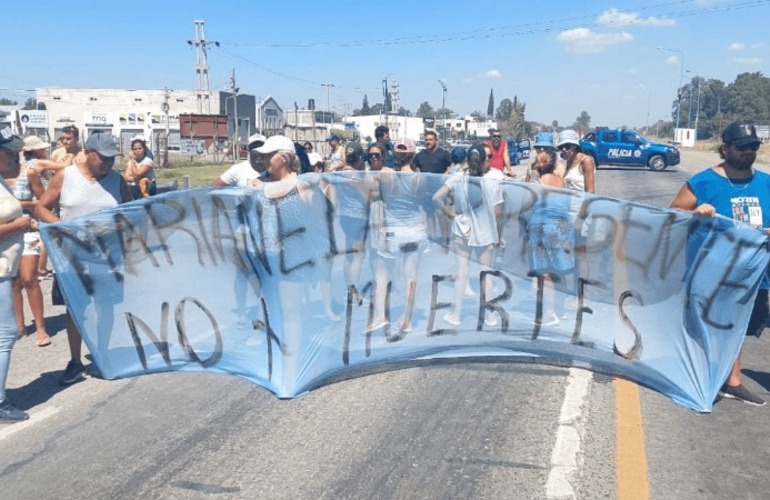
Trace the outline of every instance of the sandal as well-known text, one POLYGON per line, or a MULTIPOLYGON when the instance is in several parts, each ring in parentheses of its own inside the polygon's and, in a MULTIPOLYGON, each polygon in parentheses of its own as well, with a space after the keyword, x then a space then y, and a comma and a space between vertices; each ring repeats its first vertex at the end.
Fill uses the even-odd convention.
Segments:
POLYGON ((47 336, 46 337, 42 339, 38 339, 36 343, 38 347, 45 347, 51 345, 51 338, 47 336))

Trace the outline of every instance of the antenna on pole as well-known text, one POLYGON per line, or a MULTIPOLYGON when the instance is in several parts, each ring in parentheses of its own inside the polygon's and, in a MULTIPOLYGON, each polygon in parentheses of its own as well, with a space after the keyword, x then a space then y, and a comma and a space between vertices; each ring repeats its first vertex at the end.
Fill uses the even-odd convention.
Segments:
POLYGON ((207 46, 213 44, 218 47, 219 41, 209 41, 205 40, 205 20, 195 20, 195 39, 186 42, 196 48, 196 62, 195 66, 196 76, 196 93, 197 109, 199 114, 204 113, 204 100, 205 102, 205 113, 211 114, 210 100, 209 77, 208 71, 209 67, 207 60, 207 46))

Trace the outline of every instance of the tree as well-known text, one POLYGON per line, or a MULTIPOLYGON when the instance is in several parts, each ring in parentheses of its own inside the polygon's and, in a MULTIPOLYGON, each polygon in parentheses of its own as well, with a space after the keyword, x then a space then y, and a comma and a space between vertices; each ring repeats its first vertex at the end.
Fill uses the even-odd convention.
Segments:
POLYGON ((501 100, 496 112, 495 118, 498 123, 498 127, 503 134, 519 139, 524 135, 529 135, 529 127, 525 119, 526 103, 519 103, 515 95, 513 100, 506 98, 501 100))
POLYGON ((415 115, 420 118, 436 118, 436 113, 430 104, 426 100, 422 103, 421 103, 415 115))
POLYGON ((470 115, 470 116, 478 121, 483 121, 490 117, 492 115, 482 113, 482 112, 478 110, 474 110, 470 115))
POLYGON ((377 103, 371 107, 370 110, 370 114, 375 115, 384 114, 384 108, 382 103, 377 103))
POLYGON ((15 101, 5 98, 0 98, 0 105, 5 106, 13 106, 18 104, 17 101, 15 101))
POLYGON ((493 89, 490 89, 489 101, 488 102, 487 115, 488 117, 492 117, 494 113, 494 100, 493 89))
POLYGON ((577 131, 581 131, 584 133, 590 129, 591 123, 591 118, 587 111, 582 111, 580 115, 576 119, 575 123, 573 124, 573 128, 577 131))
POLYGON ((24 107, 21 109, 26 110, 36 110, 37 108, 37 100, 34 98, 28 98, 25 102, 24 107))
POLYGON ((353 111, 353 116, 366 116, 372 114, 371 109, 368 102, 368 97, 365 93, 363 100, 361 108, 353 111))
POLYGON ((400 116, 410 117, 413 115, 412 114, 409 110, 402 106, 400 106, 397 115, 400 116))

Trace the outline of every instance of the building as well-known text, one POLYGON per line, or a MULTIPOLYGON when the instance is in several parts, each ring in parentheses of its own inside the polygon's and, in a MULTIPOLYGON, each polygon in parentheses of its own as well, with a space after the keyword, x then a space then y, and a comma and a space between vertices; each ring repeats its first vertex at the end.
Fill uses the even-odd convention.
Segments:
POLYGON ((284 128, 285 122, 283 109, 278 104, 272 96, 269 96, 261 101, 256 111, 256 131, 265 136, 279 135, 284 133, 284 128))
MULTIPOLYGON (((56 140, 61 134, 62 128, 68 125, 76 125, 81 131, 81 137, 85 138, 94 131, 105 131, 115 135, 123 151, 130 149, 130 140, 137 135, 144 136, 153 149, 158 150, 167 135, 169 147, 180 146, 179 114, 198 114, 196 91, 177 90, 75 89, 50 87, 36 89, 36 96, 39 110, 47 110, 47 131, 49 139, 56 140)), ((213 102, 220 113, 228 116, 228 138, 234 137, 237 119, 239 140, 243 142, 257 130, 257 107, 255 97, 244 93, 237 96, 237 118, 235 114, 235 105, 232 94, 227 92, 212 92, 213 102)), ((263 116, 268 117, 278 109, 279 123, 282 123, 282 112, 273 99, 269 98, 270 102, 262 101, 263 116)), ((275 122, 269 121, 264 122, 273 127, 275 122)))

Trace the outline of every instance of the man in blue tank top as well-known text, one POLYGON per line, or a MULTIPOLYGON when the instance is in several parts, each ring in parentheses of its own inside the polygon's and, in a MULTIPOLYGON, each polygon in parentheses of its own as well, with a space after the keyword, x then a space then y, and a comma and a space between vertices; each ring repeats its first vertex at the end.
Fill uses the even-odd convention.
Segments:
MULTIPOLYGON (((681 189, 672 203, 671 208, 693 211, 697 214, 708 217, 719 215, 746 223, 759 230, 770 231, 770 175, 752 168, 761 144, 754 125, 734 121, 723 130, 719 153, 723 161, 719 165, 706 169, 691 177, 681 189)), ((721 397, 742 401, 753 406, 764 406, 766 402, 741 384, 741 374, 740 357, 738 357, 727 380, 719 392, 721 397)), ((768 323, 768 291, 770 282, 766 274, 760 285, 746 334, 759 336, 768 323)))

